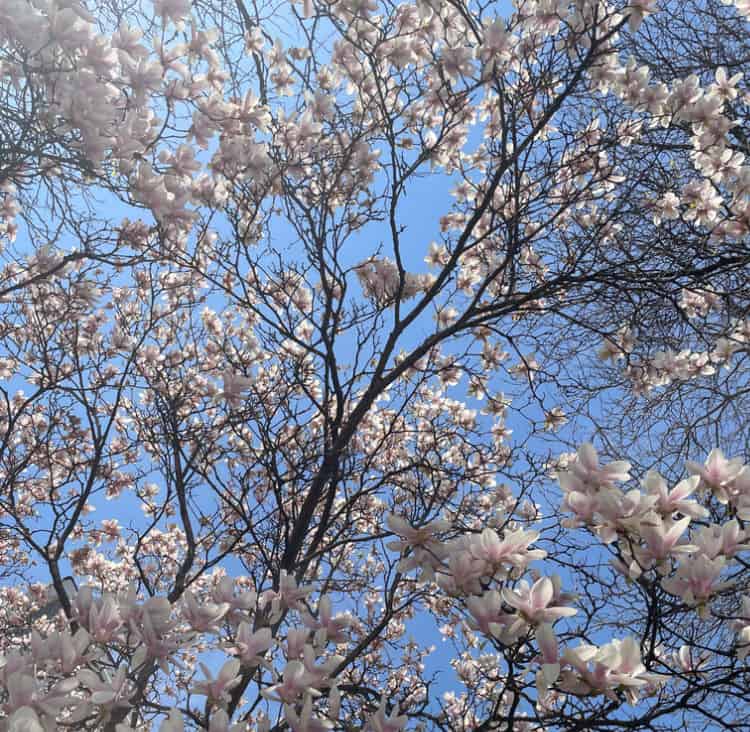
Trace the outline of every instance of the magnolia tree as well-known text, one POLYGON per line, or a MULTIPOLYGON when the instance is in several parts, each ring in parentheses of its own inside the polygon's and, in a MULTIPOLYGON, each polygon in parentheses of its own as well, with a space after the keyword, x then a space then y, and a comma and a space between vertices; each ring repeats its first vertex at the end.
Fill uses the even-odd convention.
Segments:
POLYGON ((282 731, 747 729, 750 634, 750 454, 747 425, 750 342, 750 171, 749 2, 739 0, 518 0, 511 2, 328 0, 260 4, 236 0, 0 0, 0 729, 15 732, 65 730, 282 731))

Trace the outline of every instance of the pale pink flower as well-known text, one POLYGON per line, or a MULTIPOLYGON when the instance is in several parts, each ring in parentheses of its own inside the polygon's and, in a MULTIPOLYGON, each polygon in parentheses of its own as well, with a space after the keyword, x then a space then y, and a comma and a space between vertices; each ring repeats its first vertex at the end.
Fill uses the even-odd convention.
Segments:
POLYGON ((705 517, 709 512, 694 500, 688 500, 688 496, 692 495, 698 487, 701 478, 694 475, 678 483, 670 490, 666 482, 658 472, 649 470, 642 484, 648 493, 657 497, 657 501, 654 507, 661 514, 668 515, 677 512, 694 519, 705 517))
POLYGON ((278 594, 282 604, 286 607, 290 608, 297 607, 300 603, 312 590, 312 586, 307 585, 299 586, 293 576, 288 574, 284 569, 280 573, 278 594))
POLYGON ((657 685, 663 682, 664 677, 646 671, 641 659, 638 643, 631 636, 621 641, 614 640, 600 648, 591 645, 583 644, 575 648, 566 648, 563 654, 563 660, 573 668, 561 671, 559 683, 561 689, 570 693, 584 695, 594 693, 601 693, 613 700, 617 700, 616 690, 624 690, 631 705, 637 701, 637 689, 650 685, 657 685))
MULTIPOLYGON (((591 443, 584 443, 578 448, 577 459, 569 467, 570 474, 586 485, 591 487, 606 486, 612 486, 616 482, 623 482, 630 479, 630 464, 625 461, 616 461, 600 467, 598 453, 591 443)), ((561 473, 561 477, 566 473, 561 473)))
POLYGON ((217 633, 223 620, 230 608, 230 604, 225 602, 217 604, 205 601, 200 602, 190 590, 185 590, 182 611, 183 616, 193 630, 200 632, 206 632, 217 633))
POLYGON ((313 703, 313 698, 308 695, 305 699, 301 710, 298 714, 294 706, 290 704, 284 704, 284 717, 292 732, 325 732, 335 727, 334 723, 330 720, 314 716, 312 707, 313 703))
POLYGON ((247 617, 247 613, 251 612, 255 607, 257 603, 257 593, 250 591, 241 592, 235 595, 235 585, 234 580, 230 577, 224 575, 214 586, 211 591, 211 599, 218 605, 228 604, 230 609, 227 615, 227 617, 233 627, 247 617))
POLYGON ((282 702, 286 704, 294 704, 303 694, 309 694, 313 696, 320 696, 321 692, 310 684, 308 674, 304 664, 296 659, 287 663, 283 673, 281 682, 273 685, 260 692, 266 698, 282 702))
POLYGON ((110 709, 117 707, 129 707, 129 699, 135 691, 127 677, 127 669, 125 665, 120 665, 114 677, 110 678, 107 672, 103 672, 104 681, 90 669, 83 669, 78 672, 77 676, 82 685, 89 689, 91 693, 89 701, 93 704, 110 709))
POLYGON ((638 532, 647 545, 642 551, 643 555, 656 561, 666 560, 671 554, 686 553, 695 550, 695 546, 685 544, 681 545, 677 544, 692 520, 689 515, 677 521, 663 518, 654 512, 650 512, 640 521, 638 532))
POLYGON ((323 688, 331 686, 334 682, 331 678, 340 664, 344 661, 344 657, 339 655, 333 655, 328 657, 321 664, 316 664, 316 652, 312 645, 307 644, 303 651, 303 663, 305 668, 307 681, 312 686, 318 688, 323 688))
POLYGON ((727 563, 726 558, 720 555, 712 559, 703 554, 687 557, 678 566, 675 576, 662 579, 661 584, 666 591, 682 597, 683 601, 690 606, 697 606, 701 614, 707 616, 709 612, 707 604, 713 596, 730 586, 732 582, 723 582, 719 579, 727 563))
POLYGON ((247 728, 245 724, 240 722, 234 724, 230 724, 230 720, 226 711, 222 709, 214 709, 211 714, 209 723, 208 732, 245 732, 247 728))
POLYGON ((721 489, 736 478, 744 467, 742 458, 727 459, 719 448, 715 448, 710 453, 703 465, 692 461, 686 461, 687 469, 691 474, 699 476, 702 484, 714 490, 721 489))
POLYGON ((554 598, 554 584, 548 577, 540 577, 531 588, 526 580, 521 580, 515 589, 504 588, 501 592, 505 602, 518 611, 525 621, 532 625, 543 623, 553 623, 560 618, 574 616, 578 612, 574 608, 552 605, 554 598))
POLYGON ((657 0, 631 0, 626 10, 628 17, 630 30, 634 32, 638 30, 644 18, 658 10, 657 0))
POLYGON ((529 549, 530 545, 538 539, 539 533, 535 531, 526 531, 522 529, 510 530, 505 531, 502 540, 495 530, 487 528, 480 535, 472 537, 468 547, 471 554, 477 559, 483 560, 495 570, 504 565, 519 568, 524 568, 532 561, 543 558, 547 555, 545 550, 529 549))
POLYGON ((242 402, 242 394, 253 385, 254 381, 252 378, 235 373, 228 368, 223 372, 222 379, 223 385, 221 395, 232 408, 238 408, 242 402))
POLYGON ((386 714, 386 698, 384 694, 381 698, 377 711, 367 721, 366 729, 372 732, 401 732, 404 728, 408 720, 407 716, 403 715, 399 715, 399 710, 397 706, 393 707, 390 713, 386 714))
POLYGON ((510 615, 502 610, 502 596, 498 590, 489 590, 480 596, 472 595, 466 601, 466 607, 472 617, 469 621, 469 625, 472 629, 479 630, 486 635, 494 635, 492 625, 500 626, 509 624, 516 620, 515 616, 510 615))
POLYGON ((448 573, 442 572, 437 575, 437 584, 448 594, 454 595, 467 594, 481 594, 482 590, 480 579, 487 574, 486 564, 483 560, 474 558, 469 551, 464 550, 460 545, 456 544, 449 547, 448 564, 448 573))
POLYGON ((306 612, 302 614, 302 619, 305 626, 315 631, 316 643, 325 643, 326 641, 334 643, 344 643, 349 639, 346 631, 351 625, 353 621, 351 614, 347 613, 341 613, 334 616, 332 612, 332 604, 329 596, 322 596, 318 604, 318 619, 306 612))
POLYGON ((400 553, 411 551, 399 564, 399 568, 403 573, 419 567, 426 571, 436 568, 440 561, 445 555, 444 547, 436 535, 448 530, 451 526, 450 522, 443 520, 435 520, 417 528, 413 527, 403 518, 394 514, 387 514, 386 521, 388 528, 402 539, 386 543, 387 548, 400 553))
POLYGON ((712 559, 720 555, 729 559, 733 557, 740 551, 750 550, 750 544, 746 543, 747 533, 741 529, 739 523, 735 518, 722 525, 713 524, 701 528, 694 541, 699 551, 712 559))
POLYGON ((234 643, 228 646, 227 650, 238 657, 244 666, 259 666, 263 661, 263 656, 273 643, 272 630, 266 627, 253 631, 249 623, 241 622, 235 637, 234 643))
POLYGON ((303 658, 304 649, 308 642, 310 637, 310 631, 305 628, 290 628, 287 632, 286 644, 284 648, 284 654, 287 660, 299 660, 303 658))
POLYGON ((172 21, 181 28, 182 26, 182 21, 190 15, 190 11, 191 5, 189 0, 154 0, 154 8, 157 14, 161 16, 165 21, 168 19, 172 21))
POLYGON ((194 683, 191 691, 196 694, 203 695, 216 702, 222 703, 230 701, 230 692, 241 682, 240 669, 241 665, 239 659, 231 659, 224 663, 215 679, 212 675, 210 670, 202 663, 199 664, 203 672, 205 679, 194 683))

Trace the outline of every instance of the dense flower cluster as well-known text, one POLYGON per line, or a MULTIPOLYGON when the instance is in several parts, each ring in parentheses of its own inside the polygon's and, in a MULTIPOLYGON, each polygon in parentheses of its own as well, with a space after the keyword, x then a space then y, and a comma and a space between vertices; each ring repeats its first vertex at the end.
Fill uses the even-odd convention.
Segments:
POLYGON ((644 490, 635 489, 625 492, 616 484, 630 479, 629 463, 617 462, 600 467, 596 451, 589 443, 579 449, 577 459, 557 476, 564 493, 564 508, 575 515, 566 525, 590 527, 603 542, 617 545, 616 568, 634 581, 651 574, 664 590, 680 597, 689 606, 708 617, 711 602, 734 584, 723 579, 731 572, 731 566, 741 553, 750 549, 749 537, 739 524, 747 519, 746 508, 750 486, 746 478, 749 468, 739 460, 727 460, 719 449, 712 451, 704 465, 688 461, 688 468, 693 475, 671 488, 658 472, 650 471, 641 483, 644 490), (722 524, 700 523, 710 512, 691 497, 697 490, 711 491, 721 503, 730 504, 736 517, 722 524))
POLYGON ((278 4, 175 0, 0 0, 0 732, 203 730, 209 732, 457 730, 706 727, 748 728, 741 690, 750 654, 750 466, 746 452, 750 182, 747 139, 750 2, 735 0, 515 0, 511 3, 349 0, 307 0, 278 4), (550 457, 592 435, 608 455, 628 454, 632 462, 605 462, 589 442, 554 462, 559 487, 548 485, 550 457))

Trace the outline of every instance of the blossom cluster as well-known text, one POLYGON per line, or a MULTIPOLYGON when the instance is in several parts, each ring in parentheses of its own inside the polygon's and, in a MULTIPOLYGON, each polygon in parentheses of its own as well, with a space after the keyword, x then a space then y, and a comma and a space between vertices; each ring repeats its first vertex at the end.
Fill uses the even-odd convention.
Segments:
MULTIPOLYGON (((290 28, 282 40, 260 6, 177 0, 86 5, 78 0, 0 0, 0 127, 12 142, 0 165, 0 654, 0 730, 27 732, 65 728, 225 732, 346 728, 391 732, 428 723, 461 731, 505 725, 524 732, 583 709, 605 717, 622 701, 658 705, 662 684, 707 673, 722 677, 696 648, 662 626, 669 648, 654 649, 625 634, 617 612, 562 589, 594 581, 602 553, 644 594, 627 603, 662 603, 700 628, 711 621, 734 634, 736 649, 725 651, 728 685, 750 650, 750 606, 742 576, 750 516, 750 467, 715 450, 674 487, 654 471, 632 490, 628 463, 603 464, 588 444, 559 471, 564 521, 538 485, 541 440, 600 417, 573 405, 575 394, 613 387, 581 378, 592 339, 604 337, 599 361, 621 362, 636 392, 714 375, 735 365, 750 343, 742 286, 750 221, 750 177, 739 119, 749 100, 739 62, 697 60, 702 74, 648 67, 629 58, 642 24, 660 34, 656 0, 515 0, 505 16, 482 3, 305 0, 285 5, 290 28), (455 649, 450 665, 465 692, 447 691, 441 710, 431 697, 430 646, 409 637, 421 612, 432 612, 455 649), (427 205, 415 227, 412 192, 433 176, 450 178, 445 209, 427 205), (604 547, 577 563, 579 527, 590 531, 604 547), (586 333, 586 348, 569 345, 560 323, 586 333), (14 578, 49 571, 52 591, 14 578), (649 317, 670 331, 663 342, 649 332, 649 317), (58 581, 67 570, 80 579, 80 590, 58 581)), ((743 19, 722 10, 741 45, 743 19)))
POLYGON ((380 304, 387 304, 397 299, 402 301, 409 300, 430 287, 435 277, 426 274, 418 275, 407 272, 400 272, 396 263, 388 258, 373 258, 358 265, 355 270, 365 295, 380 304))
POLYGON ((740 523, 748 518, 747 509, 750 469, 738 459, 727 460, 719 449, 713 450, 704 464, 689 462, 688 469, 692 475, 670 488, 664 478, 655 471, 648 472, 642 482, 642 489, 623 490, 617 485, 630 479, 630 464, 620 461, 601 466, 596 450, 588 442, 579 449, 576 460, 557 474, 564 495, 563 508, 573 515, 564 522, 569 527, 585 526, 595 533, 601 541, 616 548, 615 568, 629 578, 637 581, 647 576, 705 617, 710 615, 712 601, 733 584, 725 578, 740 553, 750 550, 749 538, 740 523), (704 522, 710 511, 692 497, 697 493, 709 493, 721 504, 728 506, 735 517, 721 524, 704 522))
MULTIPOLYGON (((335 719, 339 711, 335 675, 344 657, 325 651, 328 645, 339 647, 348 643, 353 619, 348 613, 333 614, 331 599, 321 595, 315 615, 303 603, 313 587, 297 585, 292 578, 282 573, 278 590, 269 589, 261 594, 239 588, 224 575, 199 594, 187 589, 179 603, 156 595, 143 600, 132 585, 121 593, 99 593, 89 586, 71 590, 70 618, 78 629, 40 633, 33 629, 27 650, 11 652, 0 658, 0 691, 6 695, 7 732, 54 729, 57 724, 87 725, 121 719, 144 692, 142 680, 158 666, 169 676, 197 657, 210 639, 232 656, 216 672, 205 662, 198 662, 204 678, 186 674, 182 683, 189 694, 205 697, 214 710, 209 728, 215 732, 233 732, 245 726, 230 723, 226 711, 234 692, 248 675, 262 670, 268 677, 262 692, 265 697, 282 703, 286 719, 296 729, 333 727, 332 722, 314 715, 311 702, 326 693, 328 717, 335 719), (274 636, 271 627, 292 610, 300 621, 287 629, 284 640, 274 636), (277 673, 275 662, 283 664, 277 673)), ((183 729, 183 717, 176 707, 158 729, 168 732, 183 729)), ((116 724, 118 732, 131 729, 124 721, 116 724)), ((258 721, 258 730, 264 725, 262 716, 258 721)), ((377 720, 383 712, 382 708, 373 717, 377 720)))
POLYGON ((388 527, 400 538, 387 546, 403 555, 398 567, 404 572, 420 567, 422 580, 433 579, 445 594, 463 601, 468 617, 468 627, 505 646, 520 644, 534 637, 540 653, 535 659, 537 686, 543 698, 553 686, 560 692, 584 696, 600 693, 617 701, 616 691, 626 689, 629 702, 635 705, 641 693, 654 693, 667 677, 647 671, 641 660, 640 649, 634 639, 614 640, 600 647, 587 644, 565 648, 562 652, 552 627, 558 620, 575 616, 578 610, 570 605, 577 597, 562 591, 560 576, 537 576, 532 586, 524 579, 514 582, 527 571, 529 563, 546 557, 546 551, 529 547, 539 536, 538 532, 507 528, 500 537, 495 530, 487 528, 479 534, 467 534, 443 543, 438 536, 451 528, 450 522, 438 519, 415 529, 399 516, 388 515, 388 527))

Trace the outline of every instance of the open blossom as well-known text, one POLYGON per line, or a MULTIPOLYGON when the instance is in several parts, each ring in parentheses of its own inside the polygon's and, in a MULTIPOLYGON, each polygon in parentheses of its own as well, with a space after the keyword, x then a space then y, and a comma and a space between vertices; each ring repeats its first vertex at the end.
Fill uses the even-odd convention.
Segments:
POLYGON ((311 686, 321 689, 333 686, 335 682, 333 677, 340 664, 345 660, 343 656, 335 654, 329 656, 320 663, 316 663, 316 651, 311 644, 307 644, 303 650, 303 663, 307 675, 307 679, 311 686))
POLYGON ((738 457, 727 459, 721 450, 717 448, 712 450, 703 465, 692 461, 687 462, 688 471, 692 474, 699 476, 701 484, 723 495, 722 489, 737 477, 744 466, 742 459, 738 457))
POLYGON ((241 661, 244 666, 259 666, 263 661, 263 656, 273 643, 273 638, 271 629, 267 627, 253 631, 251 625, 246 622, 241 622, 235 636, 234 643, 227 647, 228 652, 236 655, 241 661))
POLYGON ((87 661, 89 657, 87 653, 91 639, 89 633, 81 627, 73 635, 68 629, 61 632, 53 631, 43 639, 36 631, 32 631, 31 646, 33 655, 38 664, 59 666, 60 670, 65 674, 71 673, 79 666, 87 661))
POLYGON ((648 672, 642 662, 639 645, 633 637, 628 637, 623 640, 614 640, 600 647, 586 644, 582 644, 574 648, 566 648, 561 658, 567 667, 560 672, 559 686, 562 690, 575 694, 602 694, 616 701, 616 690, 623 690, 631 705, 635 704, 638 698, 638 689, 649 686, 657 686, 664 681, 664 677, 656 673, 648 672))
POLYGON ((302 618, 305 625, 315 631, 316 642, 321 643, 329 642, 334 643, 345 643, 348 639, 347 629, 351 626, 353 619, 350 613, 341 613, 334 616, 332 612, 332 604, 329 596, 320 597, 318 608, 318 618, 316 619, 308 613, 303 613, 302 618))
POLYGON ((298 585, 294 576, 289 574, 286 570, 281 570, 279 577, 279 583, 278 590, 269 589, 262 593, 259 602, 259 607, 265 607, 270 605, 274 610, 274 614, 280 613, 281 608, 288 608, 301 609, 303 600, 312 592, 313 588, 311 585, 298 585))
POLYGON ((581 484, 586 487, 611 487, 616 482, 624 482, 630 478, 630 464, 625 461, 616 461, 603 466, 600 465, 597 450, 589 443, 585 443, 579 447, 576 460, 570 464, 567 471, 560 474, 560 481, 564 490, 575 489, 575 486, 581 484))
POLYGON ((622 326, 613 338, 606 338, 597 354, 599 359, 605 361, 617 361, 632 353, 635 346, 635 339, 630 329, 626 326, 622 326))
POLYGON ((180 649, 185 639, 178 634, 172 634, 172 623, 170 618, 171 604, 164 598, 152 598, 144 604, 140 625, 132 628, 140 637, 143 643, 137 648, 133 663, 138 665, 147 659, 154 659, 165 673, 169 673, 169 662, 180 649), (161 599, 165 602, 154 602, 161 599))
POLYGON ((518 620, 516 616, 502 611, 503 598, 500 592, 496 590, 485 591, 481 596, 473 595, 466 599, 466 607, 470 614, 469 626, 473 629, 478 630, 487 635, 500 635, 506 626, 510 626, 518 620))
POLYGON ((678 483, 670 490, 665 480, 655 471, 649 471, 643 481, 643 485, 649 494, 659 497, 653 508, 663 515, 667 516, 676 512, 695 519, 702 518, 708 515, 707 509, 693 500, 687 499, 697 490, 700 478, 697 476, 693 476, 678 483))
POLYGON ((314 589, 310 586, 304 585, 298 585, 294 577, 282 570, 279 580, 279 590, 278 595, 283 605, 290 608, 299 606, 299 603, 314 589))
POLYGON ((296 659, 287 663, 282 676, 281 682, 271 686, 261 692, 263 696, 269 699, 280 701, 286 704, 293 704, 304 695, 320 696, 321 692, 312 685, 308 672, 304 664, 296 659))
POLYGON ((577 610, 569 607, 552 605, 555 593, 552 580, 547 577, 541 577, 530 587, 526 580, 521 580, 516 588, 510 589, 504 588, 502 594, 503 598, 507 604, 516 609, 526 622, 532 625, 544 623, 552 623, 563 617, 570 617, 576 614, 577 610))
POLYGON ((741 446, 750 338, 746 276, 750 267, 750 159, 743 141, 749 118, 750 0, 702 0, 686 12, 680 0, 515 0, 511 3, 348 0, 292 0, 287 4, 97 0, 0 0, 0 75, 3 154, 0 168, 0 457, 0 732, 111 731, 290 732, 519 729, 711 725, 711 715, 737 706, 738 673, 750 654, 750 607, 744 571, 750 546, 750 466, 716 449, 682 481, 671 477, 685 447, 715 435, 741 446), (610 455, 630 443, 633 466, 665 465, 638 478, 628 461, 605 462, 590 442, 556 464, 560 489, 543 485, 554 434, 565 423, 563 442, 593 434, 610 455), (446 693, 431 677, 435 663, 453 668, 460 686, 446 693), (565 594, 554 564, 585 596, 565 594), (448 641, 436 662, 429 633, 448 641), (643 636, 612 640, 628 624, 643 636), (652 695, 641 711, 620 709, 652 695))
POLYGON ((254 381, 252 378, 243 375, 237 374, 228 369, 223 372, 222 378, 223 386, 221 396, 226 400, 230 407, 235 408, 239 407, 242 402, 242 394, 253 385, 254 381))
POLYGON ((637 31, 645 17, 653 13, 658 9, 657 0, 631 0, 626 10, 629 16, 629 26, 631 31, 637 31))
POLYGON ((525 568, 530 562, 546 557, 546 551, 539 549, 529 549, 529 546, 539 538, 539 533, 535 531, 527 531, 520 529, 506 531, 501 538, 494 530, 487 528, 478 535, 474 535, 468 543, 468 550, 474 558, 484 561, 488 566, 487 574, 492 574, 503 567, 509 567, 519 569, 525 568))
POLYGON ((661 585, 666 591, 679 596, 689 605, 698 607, 702 614, 709 615, 708 604, 713 596, 730 586, 733 583, 721 581, 720 577, 726 567, 727 561, 725 557, 719 556, 712 559, 703 554, 689 556, 681 561, 674 576, 662 579, 661 585))
POLYGON ((127 669, 125 665, 120 665, 113 678, 104 671, 103 679, 89 669, 81 669, 77 675, 79 680, 91 693, 89 700, 91 704, 102 706, 109 709, 119 706, 127 707, 131 696, 135 693, 135 689, 127 678, 127 669))
POLYGON ((750 543, 746 543, 749 538, 747 532, 741 529, 739 523, 735 518, 722 525, 713 524, 702 527, 693 540, 698 551, 711 559, 715 558, 720 555, 730 559, 740 552, 750 550, 750 543))
POLYGON ((695 546, 678 543, 691 522, 690 516, 686 516, 678 521, 666 520, 654 512, 650 512, 641 519, 638 531, 645 544, 638 552, 639 556, 649 560, 659 561, 667 559, 671 555, 690 552, 695 550, 695 546))
POLYGON ((619 536, 630 532, 637 531, 644 517, 650 512, 655 501, 655 497, 644 494, 638 489, 624 492, 614 486, 604 488, 593 492, 596 502, 596 514, 594 522, 597 534, 604 543, 610 543, 616 540, 619 536))
POLYGON ((187 621, 193 630, 201 632, 218 632, 221 622, 226 615, 230 608, 229 603, 221 603, 217 604, 205 601, 199 601, 191 591, 187 590, 184 594, 184 601, 182 609, 183 616, 187 621))
POLYGON ((387 514, 386 519, 387 527, 401 539, 387 543, 389 549, 402 553, 410 552, 401 561, 399 565, 402 573, 418 567, 428 571, 436 567, 445 555, 445 548, 436 535, 449 529, 451 525, 449 521, 443 520, 434 520, 420 527, 415 528, 402 518, 393 514, 387 514))
POLYGON ((382 305, 389 304, 398 298, 403 301, 413 298, 417 293, 424 291, 432 284, 434 278, 429 274, 417 275, 406 272, 399 272, 398 264, 387 258, 377 258, 373 257, 358 265, 355 270, 365 296, 382 305))
POLYGON ((230 723, 229 716, 225 710, 221 709, 216 709, 211 715, 208 730, 208 732, 245 732, 246 726, 244 723, 240 722, 233 724, 230 723))
POLYGON ((377 711, 368 719, 366 729, 370 732, 401 732, 406 726, 408 719, 407 715, 400 715, 398 707, 394 706, 389 714, 386 711, 387 707, 386 696, 381 696, 377 711))
POLYGON ((169 19, 178 24, 190 14, 190 4, 189 0, 154 0, 154 6, 157 13, 164 19, 169 19))
MULTIPOLYGON (((11 714, 25 707, 33 710, 44 723, 45 730, 50 725, 46 724, 55 718, 64 708, 72 704, 71 693, 80 685, 76 678, 71 677, 60 680, 47 690, 43 689, 32 674, 33 670, 29 669, 25 672, 20 670, 7 674, 4 683, 7 694, 7 700, 4 708, 6 712, 11 714)), ((21 718, 26 719, 32 718, 27 714, 21 718)))
POLYGON ((239 659, 231 659, 224 664, 215 677, 213 677, 209 669, 202 663, 200 665, 205 677, 205 679, 193 683, 191 691, 196 694, 203 695, 216 702, 228 702, 230 698, 229 693, 241 682, 240 669, 241 665, 239 659))
POLYGON ((247 619, 249 613, 253 611, 257 604, 257 593, 250 591, 242 591, 235 594, 235 583, 231 577, 225 576, 221 578, 211 590, 211 597, 214 603, 219 606, 228 605, 229 609, 226 615, 227 620, 234 629, 241 623, 247 619))
POLYGON ((326 732, 335 726, 332 720, 319 717, 314 715, 313 710, 313 700, 312 696, 307 696, 299 713, 294 705, 288 704, 284 704, 284 717, 292 732, 326 732))
POLYGON ((454 596, 477 594, 482 594, 481 578, 487 575, 487 565, 483 560, 475 558, 467 549, 467 542, 459 539, 449 545, 448 550, 447 568, 440 572, 437 576, 437 583, 446 594, 454 596))

